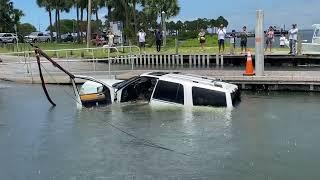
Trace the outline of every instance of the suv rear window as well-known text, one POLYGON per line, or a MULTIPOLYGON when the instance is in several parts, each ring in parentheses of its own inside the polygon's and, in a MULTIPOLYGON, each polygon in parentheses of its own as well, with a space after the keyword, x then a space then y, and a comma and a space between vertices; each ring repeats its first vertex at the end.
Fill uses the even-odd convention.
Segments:
POLYGON ((184 104, 184 89, 183 85, 179 84, 180 83, 175 83, 163 81, 160 80, 157 85, 155 90, 153 98, 156 99, 180 104, 184 104))
POLYGON ((217 91, 205 89, 203 88, 193 87, 192 90, 193 105, 196 106, 206 106, 221 107, 225 107, 227 106, 226 99, 226 93, 217 91))

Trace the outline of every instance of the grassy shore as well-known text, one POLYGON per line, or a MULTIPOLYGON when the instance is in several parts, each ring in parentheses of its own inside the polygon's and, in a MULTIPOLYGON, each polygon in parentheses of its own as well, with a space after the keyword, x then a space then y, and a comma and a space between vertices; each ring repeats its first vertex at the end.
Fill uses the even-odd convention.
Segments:
MULTIPOLYGON (((178 46, 178 50, 179 54, 214 54, 218 53, 217 36, 207 36, 207 42, 204 50, 201 49, 199 42, 197 38, 184 41, 179 41, 178 46)), ((106 50, 101 49, 99 50, 95 50, 93 55, 92 51, 82 50, 72 50, 57 52, 48 52, 48 55, 52 57, 61 57, 88 58, 92 58, 93 56, 96 58, 102 58, 107 57, 108 54, 106 50)), ((86 44, 70 43, 42 43, 36 45, 45 50, 52 50, 73 49, 86 48, 86 44)), ((29 44, 25 43, 21 43, 17 46, 13 44, 4 45, 0 46, 0 53, 20 52, 27 51, 32 51, 33 49, 29 44)), ((166 47, 162 49, 160 53, 165 54, 176 54, 176 44, 174 38, 168 38, 166 47)), ((147 44, 146 48, 141 50, 142 53, 151 54, 157 54, 154 44, 147 44)), ((130 53, 130 50, 131 49, 120 49, 120 53, 112 52, 111 56, 125 55, 130 53)), ((285 48, 274 48, 273 51, 274 53, 285 52, 289 50, 285 48)), ((226 43, 226 48, 224 54, 230 54, 230 48, 229 43, 226 43)), ((137 48, 132 48, 131 53, 138 54, 139 52, 137 48)), ((236 48, 236 54, 240 54, 240 48, 236 48)), ((255 51, 252 48, 251 51, 255 51)), ((94 45, 90 47, 95 47, 94 45)))

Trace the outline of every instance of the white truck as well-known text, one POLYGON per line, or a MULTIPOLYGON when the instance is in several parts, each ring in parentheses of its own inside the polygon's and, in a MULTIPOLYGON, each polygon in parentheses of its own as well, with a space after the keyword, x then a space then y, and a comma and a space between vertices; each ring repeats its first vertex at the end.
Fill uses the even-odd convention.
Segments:
POLYGON ((41 42, 50 42, 51 40, 51 36, 48 34, 47 34, 40 32, 32 32, 30 35, 26 36, 25 37, 25 41, 28 42, 34 42, 32 43, 41 42))
POLYGON ((16 35, 12 33, 0 33, 0 43, 6 44, 9 43, 17 43, 18 39, 16 35))

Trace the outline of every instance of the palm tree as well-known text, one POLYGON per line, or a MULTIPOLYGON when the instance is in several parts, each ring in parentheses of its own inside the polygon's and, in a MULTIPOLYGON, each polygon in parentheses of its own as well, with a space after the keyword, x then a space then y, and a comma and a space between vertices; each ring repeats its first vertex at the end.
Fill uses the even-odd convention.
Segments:
POLYGON ((178 0, 145 0, 145 7, 148 9, 149 13, 155 13, 159 16, 162 17, 162 12, 165 12, 166 14, 166 19, 168 19, 177 15, 180 11, 180 7, 178 3, 178 0))
POLYGON ((105 1, 103 0, 93 0, 93 13, 94 13, 96 17, 96 21, 100 20, 99 19, 98 15, 100 15, 98 13, 99 9, 104 7, 105 5, 105 1))
POLYGON ((55 16, 56 22, 57 38, 59 42, 61 38, 60 27, 60 12, 69 12, 73 4, 73 0, 58 0, 54 2, 54 5, 56 12, 55 16))
POLYGON ((45 8, 49 15, 50 29, 49 27, 51 39, 53 39, 52 24, 52 10, 53 4, 52 6, 52 1, 48 0, 37 0, 37 4, 40 8, 41 7, 45 8))
POLYGON ((73 5, 76 9, 76 18, 77 34, 77 38, 78 44, 81 40, 80 35, 80 29, 79 14, 80 4, 80 0, 73 0, 73 5))

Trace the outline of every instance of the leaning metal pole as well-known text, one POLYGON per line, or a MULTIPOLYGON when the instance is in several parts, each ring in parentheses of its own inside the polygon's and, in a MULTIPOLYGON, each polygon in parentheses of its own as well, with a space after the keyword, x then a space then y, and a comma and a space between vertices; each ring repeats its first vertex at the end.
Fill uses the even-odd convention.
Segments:
POLYGON ((51 98, 47 90, 46 86, 42 72, 41 65, 40 56, 44 57, 45 58, 53 64, 53 66, 59 69, 69 76, 73 84, 73 85, 75 89, 75 81, 74 83, 75 76, 69 72, 57 63, 50 58, 47 54, 37 47, 30 44, 37 49, 35 49, 36 56, 39 72, 40 77, 42 85, 42 87, 46 96, 48 100, 52 105, 52 106, 56 106, 56 105, 51 98))
POLYGON ((40 79, 41 79, 42 87, 46 96, 48 100, 51 104, 52 106, 56 106, 56 105, 53 101, 49 95, 49 94, 46 87, 42 72, 40 60, 40 56, 39 51, 35 50, 37 62, 39 71, 40 79))
POLYGON ((263 29, 264 25, 264 14, 263 10, 257 10, 257 16, 255 32, 255 63, 256 75, 259 76, 263 76, 264 74, 264 33, 263 29))

